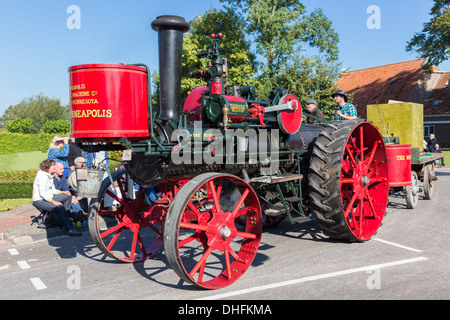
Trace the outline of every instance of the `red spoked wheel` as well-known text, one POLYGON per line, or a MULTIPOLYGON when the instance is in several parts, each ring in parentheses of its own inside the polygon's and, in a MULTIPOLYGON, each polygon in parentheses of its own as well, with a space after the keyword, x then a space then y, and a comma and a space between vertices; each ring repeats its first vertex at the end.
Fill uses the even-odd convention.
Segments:
POLYGON ((256 255, 260 242, 262 230, 262 218, 260 205, 256 193, 246 182, 232 175, 216 173, 205 173, 194 178, 183 186, 175 196, 167 215, 164 230, 164 249, 171 268, 184 280, 197 286, 208 289, 216 289, 226 287, 234 282, 243 275, 250 266, 256 255), (245 215, 246 226, 239 225, 234 219, 245 215))
POLYGON ((105 179, 101 186, 98 199, 91 205, 88 220, 88 225, 91 236, 94 242, 101 251, 106 255, 117 260, 125 262, 136 262, 145 260, 156 254, 163 247, 163 221, 164 211, 159 207, 155 205, 151 205, 147 195, 148 188, 140 187, 135 196, 128 193, 123 177, 126 173, 126 169, 113 174, 114 188, 109 178, 105 179))
POLYGON ((386 148, 381 135, 373 124, 357 120, 351 121, 335 122, 321 133, 314 147, 311 162, 309 178, 311 190, 310 195, 313 211, 319 225, 324 233, 332 237, 353 241, 364 241, 370 239, 377 231, 383 220, 387 204, 389 192, 389 172, 386 148))

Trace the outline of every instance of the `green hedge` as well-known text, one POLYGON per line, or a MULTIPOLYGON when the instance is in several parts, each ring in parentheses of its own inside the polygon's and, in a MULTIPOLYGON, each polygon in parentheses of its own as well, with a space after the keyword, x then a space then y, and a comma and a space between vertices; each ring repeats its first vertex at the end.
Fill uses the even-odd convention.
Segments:
POLYGON ((32 191, 34 179, 38 170, 29 170, 27 171, 0 172, 0 200, 7 199, 28 199, 32 197, 32 191))
POLYGON ((32 197, 33 185, 33 183, 19 182, 10 182, 8 183, 0 183, 0 200, 7 199, 28 199, 32 197))
POLYGON ((47 152, 50 143, 54 135, 55 134, 28 134, 10 133, 6 131, 0 131, 0 154, 7 154, 21 152, 39 151, 43 152, 47 152))

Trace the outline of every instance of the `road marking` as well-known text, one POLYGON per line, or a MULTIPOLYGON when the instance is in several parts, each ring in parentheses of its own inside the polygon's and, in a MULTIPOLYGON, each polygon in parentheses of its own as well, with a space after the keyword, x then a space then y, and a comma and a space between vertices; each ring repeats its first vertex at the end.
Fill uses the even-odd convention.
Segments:
POLYGON ((17 261, 17 263, 21 268, 22 269, 29 269, 31 268, 26 261, 17 261))
POLYGON ((45 288, 47 288, 44 283, 39 279, 41 278, 30 278, 31 281, 37 290, 47 289, 45 288))
POLYGON ((13 249, 15 248, 11 249, 8 249, 8 251, 9 251, 11 255, 19 255, 19 251, 18 253, 17 249, 13 249))
POLYGON ((319 280, 346 275, 354 273, 365 272, 373 270, 378 269, 395 266, 412 263, 429 260, 425 257, 419 257, 417 258, 396 261, 375 265, 351 269, 335 272, 312 276, 266 285, 231 292, 209 296, 207 297, 196 299, 197 300, 213 300, 227 298, 238 295, 246 294, 254 292, 272 289, 311 281, 319 280))
POLYGON ((394 246, 411 251, 416 252, 423 252, 422 250, 416 249, 409 247, 405 246, 395 243, 381 239, 377 238, 372 238, 372 240, 373 240, 387 244, 394 246))

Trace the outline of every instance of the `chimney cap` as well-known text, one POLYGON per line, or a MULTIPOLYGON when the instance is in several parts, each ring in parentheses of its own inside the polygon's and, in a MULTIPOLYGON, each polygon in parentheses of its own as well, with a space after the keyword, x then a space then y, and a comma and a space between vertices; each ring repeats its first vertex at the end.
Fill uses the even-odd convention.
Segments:
POLYGON ((171 15, 161 15, 163 16, 158 16, 152 23, 151 25, 152 29, 156 31, 168 29, 175 29, 179 30, 183 32, 187 32, 190 28, 190 26, 188 22, 186 22, 184 18, 179 16, 171 15))

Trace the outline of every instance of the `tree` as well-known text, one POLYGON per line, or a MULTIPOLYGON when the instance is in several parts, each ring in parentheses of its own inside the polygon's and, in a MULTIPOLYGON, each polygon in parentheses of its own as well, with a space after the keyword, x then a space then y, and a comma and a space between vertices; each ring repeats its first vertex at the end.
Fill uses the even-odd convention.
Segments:
POLYGON ((331 23, 326 17, 321 9, 317 9, 309 15, 306 15, 305 7, 297 0, 262 0, 258 1, 250 0, 221 0, 221 2, 228 3, 229 7, 242 16, 242 20, 246 22, 246 29, 253 38, 257 45, 257 52, 267 60, 263 65, 262 71, 267 73, 269 77, 275 76, 289 60, 294 53, 302 50, 302 45, 306 45, 319 49, 319 52, 325 54, 329 60, 337 60, 338 56, 338 49, 337 44, 339 40, 338 36, 332 28, 331 23))
POLYGON ((30 133, 30 128, 33 122, 34 121, 30 118, 17 118, 15 119, 7 122, 6 124, 6 128, 9 132, 14 133, 22 133, 26 134, 30 133))
POLYGON ((261 97, 266 97, 274 87, 281 87, 298 97, 302 104, 309 98, 315 98, 329 120, 334 112, 335 106, 330 96, 335 89, 334 84, 341 75, 341 65, 338 61, 338 47, 339 37, 332 27, 332 24, 324 14, 322 9, 317 9, 308 15, 304 6, 297 0, 220 0, 240 15, 245 24, 245 29, 250 37, 254 39, 258 55, 266 60, 261 62, 257 78, 259 85, 258 90, 261 97), (312 49, 318 53, 309 56, 303 53, 307 49, 312 49))
POLYGON ((0 127, 4 127, 7 122, 19 118, 31 118, 33 122, 30 127, 30 133, 39 133, 47 120, 69 120, 69 107, 61 105, 60 99, 54 99, 47 97, 41 94, 30 97, 23 99, 20 103, 14 106, 11 106, 5 110, 4 114, 0 119, 0 127))
POLYGON ((416 51, 421 58, 428 58, 427 64, 430 68, 433 65, 438 65, 442 62, 450 58, 450 0, 434 0, 434 4, 430 12, 431 20, 423 25, 422 32, 415 33, 412 39, 407 44, 406 51, 416 51))
POLYGON ((319 108, 323 111, 327 119, 332 119, 336 108, 334 101, 330 98, 337 88, 333 85, 342 73, 341 68, 341 64, 329 61, 321 56, 313 56, 309 57, 298 54, 292 58, 292 62, 288 64, 280 70, 278 74, 270 79, 266 79, 262 81, 271 87, 281 87, 285 89, 290 93, 296 95, 303 107, 305 101, 311 98, 317 100, 319 108))
POLYGON ((238 15, 231 9, 223 10, 212 9, 190 21, 191 29, 184 37, 183 52, 182 94, 182 99, 186 98, 188 93, 193 89, 204 84, 199 79, 189 79, 186 74, 197 69, 205 69, 205 61, 201 61, 196 54, 201 50, 207 50, 212 43, 211 34, 216 34, 220 32, 224 35, 221 47, 221 54, 228 59, 229 74, 228 83, 243 85, 250 80, 253 75, 256 68, 256 57, 250 52, 250 42, 245 39, 244 29, 245 25, 238 15))

